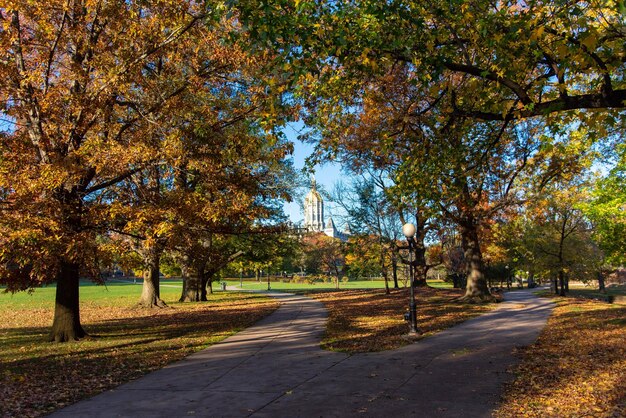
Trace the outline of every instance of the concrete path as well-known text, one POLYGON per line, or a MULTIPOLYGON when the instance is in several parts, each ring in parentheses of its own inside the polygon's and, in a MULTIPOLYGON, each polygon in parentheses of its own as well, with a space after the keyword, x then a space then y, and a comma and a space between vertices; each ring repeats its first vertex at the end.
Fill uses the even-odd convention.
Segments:
POLYGON ((513 352, 514 348, 531 344, 544 326, 554 305, 547 299, 534 297, 529 290, 506 293, 506 300, 494 311, 397 350, 379 353, 349 355, 324 351, 318 347, 324 329, 326 312, 322 304, 306 297, 283 294, 271 294, 281 300, 281 306, 276 312, 250 328, 188 358, 137 380, 57 412, 53 417, 190 417, 343 417, 348 416, 401 417, 406 416, 489 417, 500 396, 502 384, 513 377, 505 371, 516 362, 513 352))

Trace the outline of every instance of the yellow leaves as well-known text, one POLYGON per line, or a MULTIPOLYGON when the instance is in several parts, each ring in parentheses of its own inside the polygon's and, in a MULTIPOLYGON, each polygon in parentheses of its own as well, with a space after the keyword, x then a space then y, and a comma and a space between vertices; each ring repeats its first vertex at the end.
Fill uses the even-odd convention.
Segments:
POLYGON ((531 34, 529 38, 530 41, 536 41, 542 38, 543 35, 545 31, 545 27, 543 25, 536 27, 531 33, 531 34))
POLYGON ((598 38, 592 31, 585 36, 581 39, 580 43, 590 51, 594 51, 595 50, 598 43, 598 38))

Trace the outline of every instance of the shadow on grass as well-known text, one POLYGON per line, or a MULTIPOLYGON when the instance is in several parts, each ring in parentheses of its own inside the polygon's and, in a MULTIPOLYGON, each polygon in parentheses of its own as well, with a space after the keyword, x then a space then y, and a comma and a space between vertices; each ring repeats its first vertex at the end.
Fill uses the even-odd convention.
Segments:
POLYGON ((84 324, 86 330, 91 336, 78 342, 59 344, 48 343, 44 340, 49 328, 38 327, 2 329, 0 336, 0 361, 3 366, 3 372, 0 376, 3 400, 0 404, 0 416, 40 416, 66 405, 129 381, 216 342, 241 329, 249 326, 273 311, 279 305, 273 301, 258 303, 258 297, 251 295, 232 296, 230 304, 201 303, 185 304, 185 309, 179 308, 160 310, 136 310, 140 317, 114 318, 84 324))
MULTIPOLYGON (((394 349, 409 343, 404 336, 407 331, 407 325, 403 317, 404 312, 408 311, 408 289, 399 289, 387 294, 382 290, 353 290, 330 293, 314 293, 309 295, 317 298, 324 303, 330 312, 327 330, 322 346, 328 350, 347 352, 370 352, 394 349)), ((426 336, 440 331, 490 310, 490 306, 465 303, 458 300, 462 290, 427 288, 416 288, 417 316, 418 326, 426 336)))
POLYGON ((509 386, 501 407, 496 416, 501 417, 526 416, 623 416, 626 411, 626 332, 626 308, 593 301, 570 298, 559 298, 554 314, 536 343, 520 350, 522 362, 514 371, 519 378, 509 386))

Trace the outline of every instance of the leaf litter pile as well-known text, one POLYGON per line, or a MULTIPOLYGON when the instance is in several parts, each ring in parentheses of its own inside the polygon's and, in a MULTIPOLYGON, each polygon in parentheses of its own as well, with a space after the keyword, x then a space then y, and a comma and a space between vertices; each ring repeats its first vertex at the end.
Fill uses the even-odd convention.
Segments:
POLYGON ((82 303, 81 308, 82 324, 91 336, 78 342, 58 344, 45 342, 53 314, 51 309, 0 310, 4 319, 0 325, 0 416, 29 417, 40 416, 132 380, 215 343, 252 324, 275 310, 279 304, 273 300, 249 294, 221 293, 210 297, 210 301, 205 303, 175 304, 170 308, 153 310, 147 309, 132 309, 127 306, 102 306, 96 303, 82 303))
POLYGON ((569 298, 556 298, 557 306, 536 343, 520 351, 522 362, 514 369, 517 379, 508 386, 499 409, 495 414, 497 418, 522 417, 626 417, 626 305, 613 305, 603 302, 569 298))
MULTIPOLYGON (((402 314, 408 310, 409 289, 394 290, 388 295, 382 290, 357 290, 308 294, 323 302, 329 310, 329 317, 325 336, 322 342, 322 347, 330 350, 350 353, 383 351, 398 348, 411 342, 406 337, 409 325, 404 321, 402 314)), ((495 304, 485 305, 461 303, 457 300, 465 293, 458 289, 437 289, 426 287, 416 289, 417 321, 423 337, 433 334, 486 312, 493 308, 495 304)))

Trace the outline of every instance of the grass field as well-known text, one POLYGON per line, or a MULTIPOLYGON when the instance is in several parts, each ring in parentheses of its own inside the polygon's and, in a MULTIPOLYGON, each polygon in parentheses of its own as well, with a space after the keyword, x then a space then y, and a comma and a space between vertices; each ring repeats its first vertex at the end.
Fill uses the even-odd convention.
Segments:
POLYGON ((614 285, 606 287, 606 293, 603 293, 598 290, 597 286, 591 286, 580 283, 570 285, 570 289, 569 296, 583 298, 602 300, 606 300, 610 297, 626 297, 626 285, 616 286, 614 285))
MULTIPOLYGON (((335 290, 336 286, 334 282, 330 283, 315 283, 313 284, 275 281, 271 281, 270 286, 272 291, 296 291, 335 290)), ((353 280, 355 281, 339 282, 339 290, 374 289, 384 289, 384 281, 380 280, 353 280)), ((251 280, 244 280, 241 290, 267 290, 267 280, 259 282, 251 280)), ((430 287, 443 288, 452 288, 451 283, 446 283, 442 281, 428 281, 430 287)), ((234 279, 225 279, 227 285, 239 287, 241 281, 234 279)), ((390 288, 393 288, 393 282, 389 281, 390 288)), ((218 287, 215 283, 213 288, 217 289, 218 287)), ((399 287, 404 287, 402 282, 399 287)))
POLYGON ((180 295, 180 284, 166 282, 161 287, 161 296, 169 305, 170 309, 133 309, 141 293, 141 284, 110 283, 107 287, 85 283, 81 285, 81 315, 83 326, 91 336, 79 342, 56 344, 46 342, 46 336, 52 321, 55 290, 54 286, 38 289, 33 293, 0 294, 0 316, 4 319, 0 323, 0 416, 29 417, 43 415, 61 407, 119 385, 217 342, 250 325, 275 310, 279 303, 260 295, 232 292, 217 292, 209 297, 209 302, 184 304, 176 302, 180 295))

